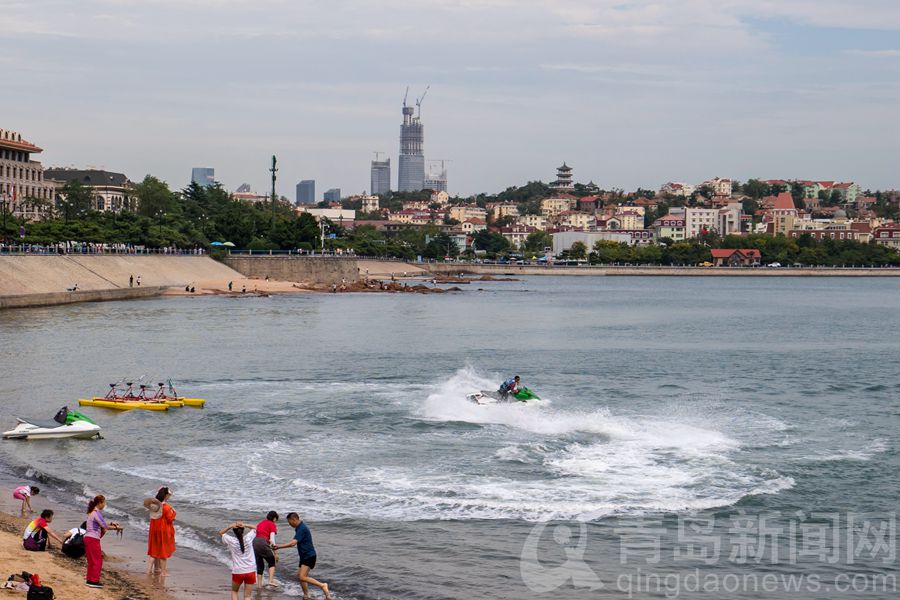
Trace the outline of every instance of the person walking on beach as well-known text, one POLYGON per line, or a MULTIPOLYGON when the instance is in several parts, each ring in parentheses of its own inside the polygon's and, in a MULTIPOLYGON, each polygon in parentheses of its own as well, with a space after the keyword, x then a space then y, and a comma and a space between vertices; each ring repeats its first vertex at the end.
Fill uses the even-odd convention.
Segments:
POLYGON ((84 545, 87 561, 86 586, 93 588, 102 588, 103 584, 100 581, 103 559, 100 540, 108 530, 117 530, 121 529, 118 523, 113 522, 107 523, 101 511, 106 507, 105 495, 97 495, 89 503, 87 509, 87 516, 84 538, 84 545))
POLYGON ((309 598, 308 585, 313 585, 320 588, 323 592, 326 600, 331 600, 328 584, 309 577, 309 572, 315 567, 317 555, 314 547, 310 530, 295 511, 287 515, 288 524, 295 529, 294 538, 288 543, 275 546, 275 550, 296 546, 299 558, 298 578, 302 589, 304 598, 309 598))
POLYGON ((167 576, 167 561, 175 551, 175 532, 173 523, 177 512, 167 503, 172 494, 168 487, 164 486, 158 490, 155 498, 149 498, 144 501, 144 505, 150 512, 150 523, 148 541, 148 574, 155 573, 162 577, 167 576))
POLYGON ((48 544, 48 537, 54 539, 62 546, 63 540, 53 531, 49 528, 49 524, 53 522, 54 511, 46 509, 41 512, 40 516, 31 521, 27 527, 23 535, 23 546, 25 550, 32 551, 46 551, 48 544))
POLYGON ((249 600, 253 587, 257 581, 257 568, 253 544, 256 534, 253 528, 246 528, 242 522, 237 522, 229 525, 219 532, 223 542, 230 551, 232 563, 232 575, 231 596, 232 600, 238 600, 238 593, 242 584, 244 585, 244 600, 249 600), (230 529, 234 535, 226 535, 230 529))
POLYGON ((279 517, 277 511, 269 511, 265 519, 256 526, 256 536, 253 540, 253 549, 256 561, 256 571, 260 586, 262 583, 264 571, 268 563, 268 580, 267 587, 277 587, 278 583, 274 580, 276 561, 276 557, 273 549, 276 545, 277 523, 279 517))
POLYGON ((141 275, 138 275, 136 281, 137 286, 140 287, 141 285, 141 275))
POLYGON ((22 502, 21 511, 23 517, 26 513, 26 506, 28 513, 34 513, 30 503, 30 498, 39 494, 40 491, 38 487, 34 486, 23 485, 14 489, 13 494, 13 498, 22 502))
POLYGON ((134 286, 134 277, 132 273, 129 277, 129 286, 130 288, 134 286))

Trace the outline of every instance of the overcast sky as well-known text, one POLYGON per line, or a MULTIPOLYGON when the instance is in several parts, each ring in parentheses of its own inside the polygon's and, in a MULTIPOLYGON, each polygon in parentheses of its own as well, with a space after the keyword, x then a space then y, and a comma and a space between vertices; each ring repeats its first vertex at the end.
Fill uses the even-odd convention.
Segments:
POLYGON ((401 103, 407 84, 412 98, 432 86, 422 106, 426 159, 449 159, 450 193, 494 192, 535 179, 551 180, 563 160, 574 168, 575 179, 609 188, 657 187, 669 180, 695 182, 714 176, 854 180, 866 188, 900 187, 900 0, 0 0, 0 62, 4 108, 0 127, 16 130, 45 150, 38 158, 47 166, 101 166, 138 180, 150 172, 180 189, 189 181, 191 166, 211 166, 227 189, 248 181, 256 190, 267 190, 270 155, 280 158, 279 193, 292 198, 299 179, 316 179, 318 194, 337 186, 347 195, 369 189, 369 163, 375 150, 391 156, 395 186, 401 103))

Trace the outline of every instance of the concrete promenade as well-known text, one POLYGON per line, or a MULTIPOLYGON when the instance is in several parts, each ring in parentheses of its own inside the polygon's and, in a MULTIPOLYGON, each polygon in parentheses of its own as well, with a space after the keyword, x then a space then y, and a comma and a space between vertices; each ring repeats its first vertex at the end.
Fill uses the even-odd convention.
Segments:
POLYGON ((170 287, 182 287, 202 280, 240 278, 240 274, 211 258, 203 256, 126 255, 122 254, 98 255, 23 255, 0 255, 0 308, 50 305, 86 301, 117 300, 158 295, 170 287), (129 277, 134 277, 133 286, 129 285, 129 277), (77 285, 77 292, 66 291, 77 285))
POLYGON ((511 265, 452 263, 430 263, 418 265, 434 274, 456 274, 460 273, 475 274, 529 276, 678 276, 723 277, 900 277, 900 268, 807 268, 691 267, 643 266, 588 266, 570 267, 527 265, 511 265))

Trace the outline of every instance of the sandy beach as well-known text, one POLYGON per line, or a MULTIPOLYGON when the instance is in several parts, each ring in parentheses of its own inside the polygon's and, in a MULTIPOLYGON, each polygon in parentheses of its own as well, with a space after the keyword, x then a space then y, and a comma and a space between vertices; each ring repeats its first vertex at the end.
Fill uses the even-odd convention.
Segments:
POLYGON ((399 293, 403 292, 420 293, 443 293, 449 291, 462 291, 456 288, 439 287, 435 284, 470 283, 468 281, 445 277, 437 279, 417 275, 398 276, 391 280, 390 275, 378 277, 370 276, 369 281, 363 280, 332 285, 321 283, 281 281, 273 279, 245 278, 205 280, 190 283, 187 287, 171 287, 163 294, 167 296, 203 296, 214 295, 238 298, 246 298, 305 293, 399 293), (233 286, 229 292, 228 286, 230 282, 233 286))
MULTIPOLYGON (((122 538, 110 532, 103 540, 104 563, 101 579, 105 589, 89 589, 84 582, 86 559, 71 559, 61 553, 57 543, 51 541, 51 549, 46 552, 27 552, 22 545, 22 534, 31 519, 47 507, 55 512, 51 529, 61 536, 84 520, 84 515, 63 503, 57 493, 43 490, 32 502, 35 513, 27 518, 20 517, 20 503, 12 499, 12 486, 7 483, 0 487, 0 574, 4 579, 14 573, 25 571, 39 574, 43 583, 53 588, 57 599, 85 598, 119 600, 126 598, 136 600, 213 599, 227 595, 229 571, 227 566, 186 548, 178 548, 168 565, 169 577, 162 579, 146 575, 146 531, 140 530, 127 521, 122 521, 125 531, 122 538)), ((107 510, 107 519, 120 520, 107 510)))

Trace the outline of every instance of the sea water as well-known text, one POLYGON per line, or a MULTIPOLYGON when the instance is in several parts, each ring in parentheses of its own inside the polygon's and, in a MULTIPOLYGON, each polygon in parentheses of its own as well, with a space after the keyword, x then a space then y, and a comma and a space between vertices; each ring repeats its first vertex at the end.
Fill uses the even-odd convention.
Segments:
MULTIPOLYGON (((105 493, 112 508, 139 526, 145 521, 140 502, 160 485, 170 485, 178 512, 179 544, 225 560, 213 533, 235 519, 256 522, 269 510, 300 512, 313 531, 320 560, 315 573, 346 598, 587 597, 887 597, 882 586, 896 575, 896 536, 890 520, 900 490, 897 453, 900 388, 900 281, 885 279, 533 278, 515 282, 475 282, 460 293, 437 295, 338 294, 251 298, 200 297, 75 305, 0 312, 0 419, 11 428, 16 414, 45 417, 122 379, 175 380, 182 394, 207 398, 207 408, 164 412, 83 410, 103 426, 104 440, 0 444, 0 457, 8 472, 37 477, 73 497, 105 493), (466 401, 466 393, 495 386, 516 373, 543 398, 539 403, 479 407, 466 401), (797 591, 784 591, 788 577, 802 577, 797 591), (761 575, 775 576, 777 589, 762 588, 761 575), (694 592, 694 577, 711 588, 694 592)), ((295 558, 283 551, 280 578, 289 579, 295 558)), ((290 537, 282 519, 279 540, 290 537)))

